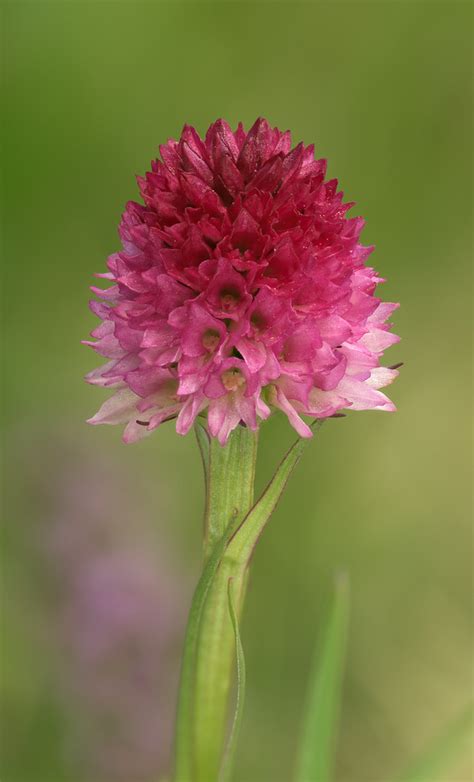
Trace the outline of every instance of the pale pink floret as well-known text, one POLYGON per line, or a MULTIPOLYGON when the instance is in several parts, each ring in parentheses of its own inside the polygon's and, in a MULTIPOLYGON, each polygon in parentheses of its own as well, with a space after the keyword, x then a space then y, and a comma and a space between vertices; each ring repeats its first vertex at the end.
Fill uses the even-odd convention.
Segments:
POLYGON ((398 341, 385 322, 398 305, 382 302, 373 294, 381 278, 365 262, 373 248, 358 244, 364 220, 345 216, 353 204, 343 204, 336 180, 325 181, 326 161, 314 159, 313 146, 291 148, 291 135, 272 128, 260 118, 247 134, 240 125, 234 133, 222 119, 212 124, 203 140, 192 127, 185 126, 178 142, 172 140, 160 148, 161 160, 152 161, 152 171, 137 179, 144 205, 129 201, 120 226, 123 249, 108 258, 109 272, 100 276, 114 283, 108 290, 92 288, 101 301, 91 301, 91 309, 102 321, 88 344, 110 361, 86 375, 89 383, 116 388, 115 394, 106 401, 89 423, 125 423, 125 442, 139 440, 167 419, 176 418, 177 432, 187 434, 198 414, 207 415, 209 430, 223 444, 241 422, 253 430, 278 407, 303 438, 312 434, 302 416, 325 418, 344 408, 394 411, 394 405, 379 389, 391 383, 398 373, 379 364, 383 350, 398 341))

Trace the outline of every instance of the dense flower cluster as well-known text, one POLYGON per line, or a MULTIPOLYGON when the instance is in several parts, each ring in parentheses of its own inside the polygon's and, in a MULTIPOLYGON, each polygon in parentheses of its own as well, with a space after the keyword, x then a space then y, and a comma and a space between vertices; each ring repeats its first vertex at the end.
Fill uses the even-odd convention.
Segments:
POLYGON ((129 201, 119 227, 124 249, 108 258, 109 274, 99 275, 114 282, 108 290, 92 289, 103 301, 90 303, 93 311, 103 322, 92 334, 98 342, 86 342, 111 361, 87 375, 88 382, 118 388, 89 423, 127 423, 123 440, 133 442, 174 416, 178 433, 186 434, 198 414, 207 412, 209 432, 223 444, 240 421, 253 429, 279 407, 302 437, 312 433, 301 415, 324 419, 342 408, 393 410, 395 406, 379 389, 394 380, 396 370, 378 366, 383 350, 398 340, 384 322, 398 305, 382 302, 373 295, 380 277, 364 263, 373 248, 358 243, 364 219, 345 217, 352 204, 343 202, 335 180, 325 181, 326 160, 315 160, 313 146, 291 146, 291 135, 272 128, 259 118, 247 134, 240 124, 234 133, 223 119, 211 125, 203 141, 192 127, 185 126, 179 141, 171 140, 160 148, 161 159, 152 162, 152 171, 138 181, 144 205, 129 201))

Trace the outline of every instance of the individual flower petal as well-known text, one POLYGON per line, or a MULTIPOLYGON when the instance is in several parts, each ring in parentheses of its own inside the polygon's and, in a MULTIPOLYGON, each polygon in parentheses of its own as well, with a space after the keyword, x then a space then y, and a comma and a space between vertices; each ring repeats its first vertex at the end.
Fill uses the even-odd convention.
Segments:
POLYGON ((93 424, 115 424, 128 422, 133 415, 137 412, 136 405, 140 398, 133 392, 130 389, 126 388, 118 391, 110 398, 104 402, 100 409, 92 418, 88 419, 88 423, 93 424))
POLYGON ((394 404, 382 393, 374 388, 366 382, 359 381, 348 377, 342 380, 337 389, 339 393, 343 394, 351 404, 351 409, 356 410, 376 409, 380 410, 393 411, 396 409, 394 404))
POLYGON ((280 408, 288 417, 290 423, 301 437, 308 438, 312 436, 312 433, 310 428, 301 418, 298 414, 295 408, 289 401, 279 386, 271 397, 272 402, 275 406, 280 408))

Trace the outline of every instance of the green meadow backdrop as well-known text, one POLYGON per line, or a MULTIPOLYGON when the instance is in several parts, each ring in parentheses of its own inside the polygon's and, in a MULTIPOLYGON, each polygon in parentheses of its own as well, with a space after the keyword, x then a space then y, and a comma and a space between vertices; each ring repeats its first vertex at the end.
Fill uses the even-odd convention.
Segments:
MULTIPOLYGON (((377 248, 372 260, 386 281, 380 295, 402 303, 393 320, 402 340, 385 359, 406 364, 391 391, 398 413, 355 413, 326 424, 306 452, 256 552, 242 631, 248 666, 248 695, 236 771, 238 782, 289 782, 310 660, 335 573, 342 568, 351 573, 352 615, 335 778, 339 782, 386 782, 468 705, 472 683, 470 519, 470 232, 471 134, 469 110, 471 6, 462 2, 146 2, 17 0, 3 3, 4 85, 4 169, 5 431, 6 507, 3 542, 3 715, 2 780, 10 782, 155 782, 166 771, 180 646, 187 607, 199 569, 203 493, 201 467, 193 435, 181 439, 169 423, 136 447, 122 445, 119 428, 85 426, 105 395, 82 382, 83 375, 99 361, 81 342, 96 323, 87 306, 93 272, 104 270, 106 257, 118 248, 117 226, 124 203, 138 195, 133 175, 144 172, 163 141, 178 134, 186 121, 202 132, 218 116, 250 126, 259 114, 315 147, 367 223, 363 239, 377 248), (111 607, 89 616, 91 600, 78 589, 99 553, 112 554, 129 575, 127 556, 135 555, 139 578, 98 576, 97 601, 112 591, 111 607), (135 700, 125 659, 143 664, 144 650, 156 660, 158 678, 148 672, 161 706, 158 720, 154 702, 135 700), (122 628, 98 662, 86 639, 106 631, 111 614, 122 628), (120 612, 128 599, 133 607, 125 617, 120 612), (131 642, 126 655, 120 645, 124 636, 131 642)), ((278 415, 261 428, 260 486, 295 435, 278 415)), ((444 782, 469 782, 472 772, 467 751, 444 782)))

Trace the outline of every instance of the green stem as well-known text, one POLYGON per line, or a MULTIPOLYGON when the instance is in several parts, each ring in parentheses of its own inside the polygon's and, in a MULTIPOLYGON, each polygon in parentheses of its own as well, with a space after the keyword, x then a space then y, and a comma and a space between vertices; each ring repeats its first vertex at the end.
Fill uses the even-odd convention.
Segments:
POLYGON ((204 542, 204 558, 206 562, 232 521, 241 522, 253 504, 258 435, 245 427, 240 426, 232 432, 227 444, 223 448, 214 437, 209 440, 209 461, 206 479, 206 500, 204 542))
POLYGON ((258 501, 253 505, 257 436, 246 428, 237 427, 224 449, 209 438, 205 429, 198 423, 196 433, 205 469, 207 494, 205 520, 204 568, 192 601, 184 645, 176 729, 176 761, 174 782, 217 782, 221 772, 228 777, 231 763, 222 765, 222 752, 228 730, 228 706, 236 644, 235 632, 245 595, 249 565, 255 546, 283 491, 290 475, 301 455, 307 441, 297 440, 286 454, 258 501), (232 582, 232 607, 229 606, 229 586, 232 582))
MULTIPOLYGON (((240 615, 245 594, 246 576, 239 562, 223 558, 209 591, 201 619, 196 665, 194 701, 194 782, 214 782, 218 777, 223 746, 226 738, 229 694, 232 679, 235 653, 235 636, 229 612, 228 595, 228 581, 233 578, 233 590, 236 614, 240 615)), ((204 557, 207 562, 229 527, 237 528, 251 508, 253 503, 257 441, 257 435, 245 427, 236 427, 225 447, 220 446, 216 440, 211 440, 205 526, 204 557)))
POLYGON ((228 578, 234 578, 233 589, 236 614, 240 613, 246 579, 241 567, 222 559, 228 538, 240 525, 253 503, 257 440, 257 434, 244 427, 238 427, 232 434, 226 446, 221 447, 215 439, 209 440, 206 432, 198 423, 197 435, 206 474, 206 503, 204 541, 204 569, 193 600, 185 639, 177 717, 175 782, 215 782, 218 777, 222 751, 226 736, 228 704, 235 649, 235 636, 229 612, 228 597, 228 578))

